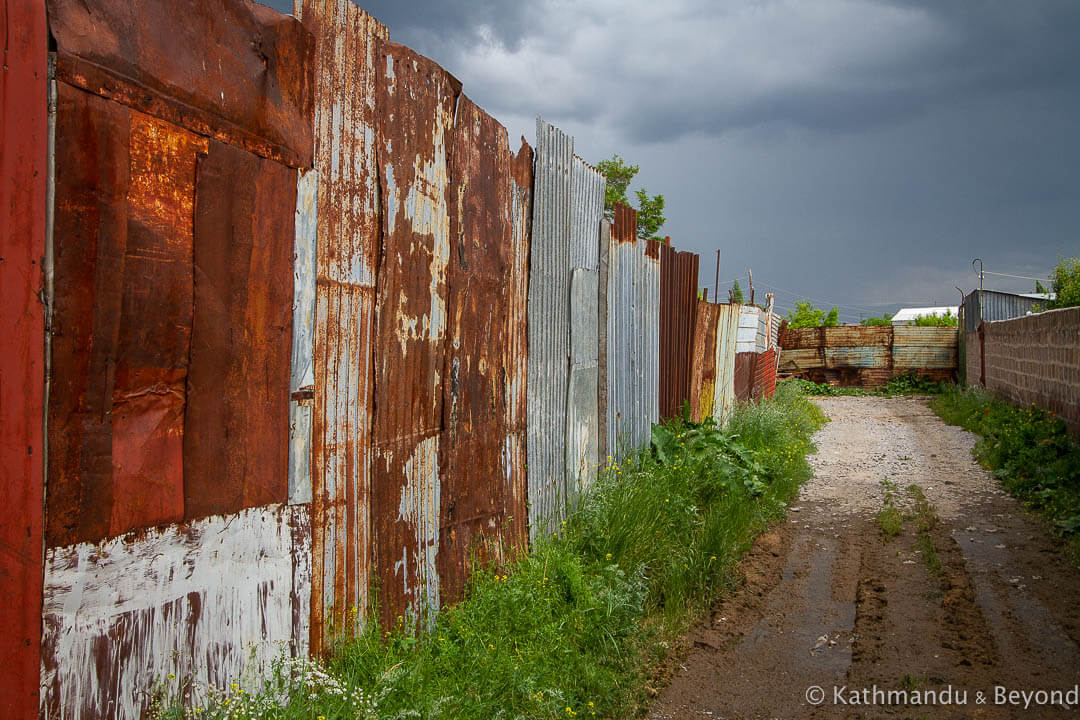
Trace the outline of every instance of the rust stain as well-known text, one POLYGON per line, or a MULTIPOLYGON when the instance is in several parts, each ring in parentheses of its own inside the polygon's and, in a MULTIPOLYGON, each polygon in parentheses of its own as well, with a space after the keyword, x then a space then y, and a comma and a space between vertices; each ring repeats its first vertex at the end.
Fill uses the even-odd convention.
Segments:
POLYGON ((633 208, 621 203, 616 203, 614 207, 614 215, 612 232, 612 236, 615 242, 620 243, 634 243, 637 239, 637 213, 633 208))
POLYGON ((695 324, 698 305, 698 255, 687 252, 678 252, 668 243, 659 243, 660 263, 660 304, 659 313, 660 349, 659 366, 660 370, 659 403, 661 419, 681 416, 685 404, 690 404, 690 382, 695 324))
POLYGON ((305 0, 296 3, 297 15, 315 38, 315 106, 314 167, 319 172, 316 275, 315 379, 312 445, 312 556, 311 645, 314 652, 326 651, 332 631, 355 631, 354 621, 368 613, 368 589, 372 581, 371 462, 375 285, 380 233, 375 108, 375 41, 389 37, 386 28, 348 0, 305 0))
POLYGON ((57 72, 60 80, 189 129, 296 167, 310 167, 312 159, 313 62, 314 42, 298 21, 264 6, 242 0, 197 0, 186 5, 181 18, 171 0, 54 0, 48 3, 49 28, 58 47, 57 72))
POLYGON ((470 572, 471 558, 502 563, 524 535, 524 467, 503 467, 509 435, 508 382, 521 382, 521 357, 510 333, 523 325, 522 318, 513 318, 515 286, 505 281, 525 259, 516 254, 513 241, 514 191, 510 168, 513 163, 504 127, 463 95, 458 104, 456 127, 451 148, 450 217, 450 262, 447 270, 448 304, 447 344, 443 374, 443 431, 440 441, 440 503, 438 564, 441 602, 454 602, 461 597, 470 572))
POLYGON ((285 501, 287 491, 288 427, 281 419, 288 414, 291 329, 293 225, 296 185, 294 170, 234 147, 211 141, 207 156, 199 161, 194 224, 194 318, 187 383, 187 418, 184 439, 184 512, 187 520, 285 501))
POLYGON ((695 318, 689 390, 692 413, 690 418, 695 422, 701 422, 712 415, 716 380, 716 344, 719 315, 717 304, 698 300, 695 318))
POLYGON ((38 704, 43 541, 42 507, 44 443, 42 425, 45 380, 43 282, 41 259, 46 255, 47 149, 48 145, 47 50, 48 36, 44 7, 40 0, 0 0, 0 36, 5 38, 3 70, 0 74, 0 225, 0 286, 4 290, 0 310, 0 331, 6 344, 0 358, 0 466, 5 469, 0 491, 0 597, 4 597, 0 613, 0 655, 5 664, 0 679, 0 716, 12 718, 36 717, 38 704))
POLYGON ((58 292, 54 312, 52 392, 49 405, 49 487, 46 538, 50 546, 103 538, 132 529, 183 519, 183 421, 193 309, 192 228, 196 158, 207 151, 206 141, 172 125, 60 83, 59 89, 56 154, 65 159, 57 172, 56 245, 55 275, 58 292))
POLYGON ((740 400, 749 400, 752 396, 753 375, 756 353, 752 352, 738 352, 735 356, 734 385, 735 397, 740 400))
POLYGON ((383 241, 377 288, 377 325, 375 342, 373 454, 374 458, 372 512, 383 619, 392 624, 399 615, 412 623, 429 621, 440 604, 437 566, 441 480, 437 463, 443 416, 444 341, 447 330, 447 269, 450 261, 448 149, 451 145, 460 83, 430 60, 401 45, 377 39, 375 58, 378 162, 381 193, 383 241))

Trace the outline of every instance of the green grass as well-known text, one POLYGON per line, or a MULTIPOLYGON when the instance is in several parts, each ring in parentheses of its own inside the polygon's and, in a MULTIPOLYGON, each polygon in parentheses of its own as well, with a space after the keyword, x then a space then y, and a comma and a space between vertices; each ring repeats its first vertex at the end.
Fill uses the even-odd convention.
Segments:
POLYGON ((645 707, 650 673, 723 588, 732 586, 734 566, 758 533, 784 514, 787 501, 811 472, 804 457, 812 448, 809 437, 825 420, 794 384, 783 384, 773 399, 739 406, 725 428, 680 422, 655 427, 653 447, 603 471, 557 535, 543 537, 510 567, 476 571, 463 601, 441 612, 431 630, 417 635, 403 628, 383 629, 372 619, 363 634, 342 643, 321 669, 282 662, 266 691, 241 693, 240 684, 210 700, 200 691, 184 705, 177 703, 177 681, 159 687, 156 717, 265 718, 506 718, 633 717, 645 707))
POLYGON ((914 503, 916 527, 917 532, 915 546, 928 570, 934 575, 940 578, 944 573, 943 567, 935 546, 932 533, 937 524, 937 517, 921 487, 916 484, 912 484, 907 487, 907 491, 914 503))
POLYGON ((914 370, 895 376, 886 384, 877 388, 841 387, 818 383, 805 379, 795 378, 783 381, 787 383, 797 383, 804 394, 812 396, 866 396, 887 397, 907 395, 934 395, 942 393, 951 384, 938 381, 919 374, 914 370))
POLYGON ((974 448, 974 456, 999 479, 1003 486, 1052 523, 1057 532, 1066 540, 1074 560, 1080 557, 1080 448, 1069 438, 1063 421, 1054 414, 1035 407, 1018 407, 997 398, 982 389, 951 387, 931 402, 932 409, 946 422, 963 427, 981 436, 974 448))
POLYGON ((885 490, 883 508, 875 515, 881 533, 886 542, 900 535, 903 528, 903 516, 895 504, 895 492, 897 488, 896 484, 886 478, 881 483, 885 490))

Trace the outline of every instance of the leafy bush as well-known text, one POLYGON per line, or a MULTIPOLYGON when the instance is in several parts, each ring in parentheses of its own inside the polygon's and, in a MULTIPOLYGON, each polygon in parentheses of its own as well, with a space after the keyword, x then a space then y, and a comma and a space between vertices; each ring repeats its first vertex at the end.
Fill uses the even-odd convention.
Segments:
POLYGON ((786 316, 789 328, 801 328, 825 326, 832 327, 838 325, 838 308, 834 307, 826 313, 824 309, 818 309, 810 301, 796 301, 794 309, 789 311, 786 316))
POLYGON ((1071 307, 1080 305, 1080 258, 1076 257, 1069 258, 1059 257, 1059 261, 1051 275, 1052 288, 1057 297, 1048 304, 1050 309, 1071 307))
POLYGON ((864 326, 884 326, 886 327, 891 326, 892 314, 886 313, 879 317, 872 317, 864 319, 860 322, 864 326))
POLYGON ((939 315, 935 313, 917 316, 912 322, 912 326, 927 327, 953 327, 958 326, 958 316, 953 314, 951 310, 946 310, 945 315, 939 315))

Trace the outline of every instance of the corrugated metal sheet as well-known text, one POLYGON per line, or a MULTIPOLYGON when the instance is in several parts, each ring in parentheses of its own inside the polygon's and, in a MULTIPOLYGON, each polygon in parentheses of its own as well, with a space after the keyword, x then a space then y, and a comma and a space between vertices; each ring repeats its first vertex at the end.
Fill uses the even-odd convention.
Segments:
POLYGON ((661 417, 677 417, 681 415, 684 404, 690 402, 690 384, 693 342, 697 307, 698 275, 698 255, 687 252, 677 252, 667 243, 660 245, 660 295, 659 318, 660 345, 659 366, 659 404, 661 417))
POLYGON ((239 0, 195 0, 180 19, 172 0, 51 0, 48 5, 49 28, 58 46, 57 72, 60 80, 205 135, 295 167, 310 167, 312 157, 312 39, 295 19, 258 4, 239 0))
MULTIPOLYGON (((598 440, 600 431, 598 409, 598 271, 578 267, 572 270, 570 300, 571 314, 570 371, 566 425, 567 439, 567 499, 571 501, 591 482, 600 463, 598 440)), ((599 228, 599 220, 595 226, 599 228)))
POLYGON ((603 217, 606 180, 600 172, 575 155, 571 162, 570 237, 570 268, 583 268, 593 271, 599 270, 599 232, 600 222, 603 217))
POLYGON ((529 364, 528 304, 529 296, 529 263, 532 231, 534 152, 522 136, 522 145, 512 164, 511 244, 507 276, 507 340, 506 355, 508 362, 504 384, 506 416, 505 422, 506 434, 503 461, 503 477, 509 490, 512 516, 506 516, 514 541, 525 545, 529 522, 527 506, 529 494, 527 442, 528 432, 528 400, 527 383, 529 364))
POLYGON ((38 675, 42 573, 43 431, 45 372, 45 310, 39 300, 44 278, 40 261, 46 254, 46 214, 49 136, 47 47, 48 39, 44 6, 39 0, 1 0, 0 33, 5 39, 3 69, 0 73, 0 235, 0 285, 4 295, 0 307, 0 331, 6 342, 0 357, 0 459, 5 475, 0 491, 0 594, 4 599, 0 613, 0 656, 5 662, 0 678, 0 715, 12 718, 34 717, 38 703, 38 675))
POLYGON ((526 360, 524 286, 506 279, 528 267, 525 246, 515 243, 513 235, 522 218, 513 215, 528 210, 528 203, 515 205, 514 163, 504 127, 463 95, 458 102, 456 127, 451 146, 450 218, 446 349, 440 465, 440 504, 438 564, 441 601, 456 602, 464 591, 474 559, 502 562, 524 540, 526 477, 523 462, 515 466, 506 462, 507 441, 513 435, 514 410, 510 405, 519 391, 526 360), (519 388, 508 392, 508 378, 519 388))
POLYGON ((311 633, 313 650, 323 651, 330 629, 349 629, 350 609, 355 608, 360 619, 367 613, 372 558, 371 497, 372 391, 376 268, 378 260, 379 208, 375 131, 375 39, 388 37, 387 29, 348 0, 304 0, 296 2, 296 13, 315 38, 314 80, 315 106, 314 161, 318 176, 316 291, 314 392, 312 462, 313 573, 311 633))
POLYGON ((612 245, 612 223, 605 217, 600 223, 599 248, 598 292, 598 412, 599 432, 597 448, 599 459, 605 462, 609 461, 615 448, 609 445, 610 422, 609 413, 610 402, 609 395, 609 319, 610 315, 609 304, 610 256, 612 245))
POLYGON ((959 358, 958 350, 959 332, 957 327, 899 327, 894 328, 893 357, 893 368, 895 373, 902 373, 908 371, 939 370, 955 372, 958 368, 959 358))
POLYGON ((867 346, 863 347, 825 347, 825 367, 830 368, 847 368, 888 369, 890 361, 890 347, 867 346))
POLYGON ((753 380, 750 396, 756 400, 772 396, 775 391, 776 379, 776 350, 771 348, 755 356, 753 380))
POLYGON ((964 298, 963 308, 965 331, 971 333, 976 331, 980 321, 990 322, 1025 316, 1028 312, 1033 312, 1038 305, 1045 307, 1046 301, 1015 294, 986 290, 974 290, 964 298))
POLYGON ((761 311, 755 305, 739 305, 739 326, 736 344, 736 353, 753 353, 758 351, 757 345, 761 311))
POLYGON ((310 523, 307 506, 274 505, 153 530, 136 536, 50 549, 47 554, 42 652, 40 717, 70 720, 143 717, 150 700, 148 691, 169 674, 222 688, 246 674, 258 677, 283 650, 302 656, 307 654, 307 627, 296 618, 307 618, 310 592, 310 523))
POLYGON ((636 211, 624 205, 616 205, 614 225, 608 251, 608 287, 603 294, 607 300, 607 383, 608 453, 619 459, 648 442, 652 423, 659 419, 659 251, 656 242, 636 239, 636 211))
POLYGON ((746 352, 736 352, 734 376, 734 390, 736 398, 740 400, 747 400, 751 399, 755 361, 757 354, 751 350, 746 352))
POLYGON ((719 312, 717 304, 699 300, 696 314, 690 387, 692 413, 691 418, 694 422, 702 422, 705 417, 711 417, 715 399, 717 326, 719 312))
POLYGON ((569 307, 571 272, 570 234, 573 158, 573 138, 538 117, 537 126, 528 315, 529 352, 528 369, 528 447, 529 523, 531 537, 548 531, 551 524, 555 525, 566 502, 566 425, 569 379, 570 312, 569 307))
POLYGON ((717 332, 715 346, 715 354, 716 382, 714 388, 714 394, 712 415, 720 425, 725 422, 734 408, 737 398, 735 391, 736 348, 740 314, 740 306, 735 304, 721 304, 717 306, 717 332))
MULTIPOLYGON (((293 287, 294 211, 296 204, 296 171, 229 145, 210 140, 206 157, 199 160, 195 189, 194 254, 194 306, 187 375, 187 401, 183 431, 184 517, 189 520, 288 500, 288 434, 290 355, 284 351, 291 344, 293 287)), ((150 466, 139 476, 142 484, 151 479, 156 468, 150 466)), ((140 488, 131 485, 130 494, 138 497, 140 488)))
POLYGON ((447 269, 450 261, 450 183, 448 158, 461 84, 435 63, 408 48, 380 39, 375 42, 377 141, 383 232, 382 262, 377 281, 377 328, 375 344, 372 515, 384 623, 391 625, 399 614, 410 624, 430 625, 440 604, 438 564, 442 480, 439 465, 444 400, 443 377, 448 319, 447 269))
POLYGON ((315 314, 317 287, 318 173, 314 171, 298 171, 293 268, 293 329, 290 371, 290 426, 288 492, 288 503, 310 503, 312 499, 312 433, 315 375, 314 360, 315 314))

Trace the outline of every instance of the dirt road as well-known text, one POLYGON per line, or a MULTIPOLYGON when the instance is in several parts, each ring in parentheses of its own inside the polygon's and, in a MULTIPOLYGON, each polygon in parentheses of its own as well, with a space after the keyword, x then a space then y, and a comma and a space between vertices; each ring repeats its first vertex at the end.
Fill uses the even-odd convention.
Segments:
POLYGON ((761 537, 740 567, 741 588, 715 605, 710 619, 692 633, 693 650, 675 669, 671 684, 657 699, 649 715, 656 720, 695 718, 1014 718, 1080 717, 1080 573, 1062 558, 1040 522, 1026 513, 969 454, 975 436, 942 423, 919 398, 839 397, 818 400, 831 420, 817 435, 818 452, 811 460, 817 476, 803 488, 784 525, 761 537))

